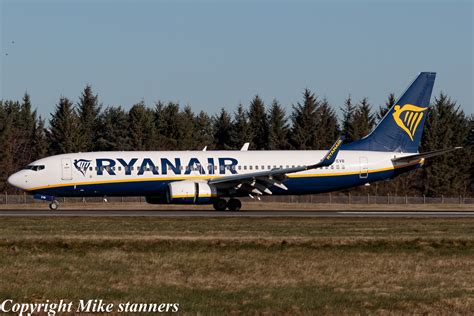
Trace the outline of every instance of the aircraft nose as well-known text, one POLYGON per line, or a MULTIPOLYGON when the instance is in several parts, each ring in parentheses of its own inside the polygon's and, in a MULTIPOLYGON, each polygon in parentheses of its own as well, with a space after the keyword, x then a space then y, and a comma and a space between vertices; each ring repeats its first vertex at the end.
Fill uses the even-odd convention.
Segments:
POLYGON ((13 186, 17 188, 24 189, 25 183, 25 177, 21 175, 21 172, 17 172, 9 177, 7 180, 8 183, 13 186))

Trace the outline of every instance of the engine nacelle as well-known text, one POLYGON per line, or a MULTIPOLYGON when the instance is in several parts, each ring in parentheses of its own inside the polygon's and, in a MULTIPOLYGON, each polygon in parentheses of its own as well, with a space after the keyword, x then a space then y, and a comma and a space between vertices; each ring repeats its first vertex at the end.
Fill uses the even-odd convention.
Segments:
POLYGON ((167 198, 163 195, 161 196, 146 196, 145 199, 147 203, 152 204, 168 204, 167 198))
POLYGON ((205 182, 187 180, 168 183, 168 187, 167 198, 169 203, 184 204, 207 204, 212 203, 213 198, 217 197, 217 191, 215 187, 205 182))

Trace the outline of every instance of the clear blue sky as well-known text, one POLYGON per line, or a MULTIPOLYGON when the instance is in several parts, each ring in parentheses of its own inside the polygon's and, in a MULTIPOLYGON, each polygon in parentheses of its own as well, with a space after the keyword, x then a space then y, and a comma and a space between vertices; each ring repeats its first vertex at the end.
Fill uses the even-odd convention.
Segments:
POLYGON ((356 101, 366 95, 375 108, 383 103, 390 92, 401 93, 420 71, 436 71, 438 75, 434 93, 445 92, 457 101, 467 113, 474 113, 473 78, 473 1, 166 1, 1 1, 1 78, 0 99, 20 99, 27 90, 41 115, 49 117, 61 94, 75 101, 86 84, 90 83, 104 105, 121 105, 127 108, 142 100, 152 106, 156 100, 177 101, 183 105, 190 104, 195 112, 202 110, 214 115, 222 107, 233 110, 240 101, 247 106, 253 96, 258 93, 268 104, 275 97, 290 111, 291 105, 301 100, 303 89, 308 88, 328 99, 332 105, 339 107, 350 93, 356 101))

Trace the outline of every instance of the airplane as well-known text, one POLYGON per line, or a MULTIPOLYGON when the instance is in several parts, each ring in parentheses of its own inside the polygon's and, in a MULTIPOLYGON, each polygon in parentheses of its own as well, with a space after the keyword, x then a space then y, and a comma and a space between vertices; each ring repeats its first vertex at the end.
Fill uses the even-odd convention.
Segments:
POLYGON ((286 150, 256 151, 248 150, 248 142, 238 151, 208 151, 206 146, 202 151, 116 151, 61 154, 37 160, 9 177, 8 183, 33 195, 35 199, 49 201, 50 210, 58 209, 57 197, 84 197, 145 196, 147 202, 153 204, 212 204, 216 211, 238 211, 243 207, 239 197, 249 196, 258 199, 265 195, 298 195, 337 191, 378 181, 391 179, 401 174, 421 167, 427 159, 460 148, 458 147, 422 153, 418 152, 436 74, 432 72, 421 72, 373 130, 361 139, 345 144, 341 136, 327 152, 319 150, 286 150))

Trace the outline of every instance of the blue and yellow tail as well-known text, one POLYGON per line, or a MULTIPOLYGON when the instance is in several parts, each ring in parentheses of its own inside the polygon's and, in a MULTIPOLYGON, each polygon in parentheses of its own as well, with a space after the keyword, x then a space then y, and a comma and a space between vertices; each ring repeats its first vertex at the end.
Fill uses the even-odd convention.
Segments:
POLYGON ((428 114, 428 109, 431 95, 436 75, 434 72, 422 72, 418 76, 392 108, 387 113, 372 132, 360 140, 345 144, 342 149, 347 150, 361 150, 417 153, 420 144, 425 120, 428 114))

